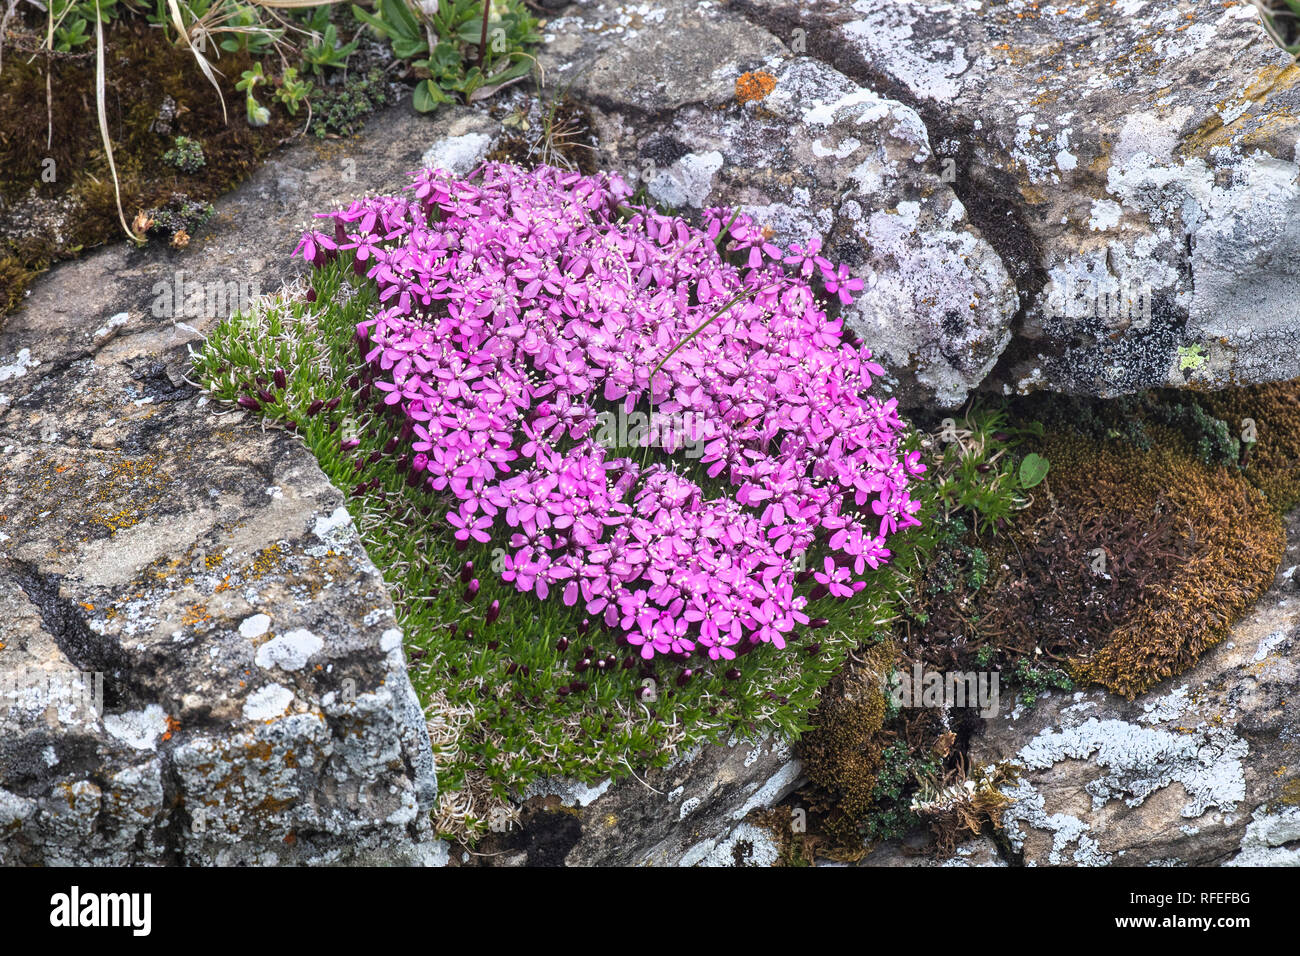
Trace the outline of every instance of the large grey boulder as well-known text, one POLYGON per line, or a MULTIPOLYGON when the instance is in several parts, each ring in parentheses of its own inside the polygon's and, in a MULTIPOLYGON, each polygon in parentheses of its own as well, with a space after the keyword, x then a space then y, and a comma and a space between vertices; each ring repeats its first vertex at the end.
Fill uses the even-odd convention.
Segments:
POLYGON ((117 245, 58 267, 40 281, 0 335, 0 864, 435 863, 446 857, 428 822, 438 791, 425 716, 408 679, 400 632, 382 578, 367 556, 342 500, 303 446, 288 435, 211 407, 186 377, 189 352, 207 326, 259 293, 273 292, 290 273, 289 252, 310 215, 372 189, 397 190, 426 153, 485 152, 495 126, 484 117, 450 110, 434 121, 396 109, 376 119, 365 136, 362 162, 304 143, 267 162, 247 184, 218 203, 215 222, 183 252, 117 245))
POLYGON ((991 383, 1007 391, 1041 388, 1108 396, 1165 385, 1217 387, 1300 376, 1300 258, 1300 192, 1297 142, 1300 138, 1300 70, 1267 40, 1251 4, 1195 0, 1143 0, 1090 4, 832 0, 807 5, 786 0, 732 0, 728 6, 786 40, 798 35, 809 54, 918 112, 940 161, 951 161, 952 187, 1016 280, 1025 307, 991 383))

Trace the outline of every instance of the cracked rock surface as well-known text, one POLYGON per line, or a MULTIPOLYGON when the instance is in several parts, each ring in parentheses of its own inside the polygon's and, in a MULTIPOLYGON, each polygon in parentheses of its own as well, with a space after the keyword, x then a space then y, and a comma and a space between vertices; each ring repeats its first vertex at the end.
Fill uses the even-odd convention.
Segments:
POLYGON ((1300 376, 1296 302, 1300 295, 1300 269, 1294 253, 1300 232, 1297 144, 1300 139, 1300 68, 1267 40, 1251 4, 1196 0, 1142 0, 1049 4, 1010 0, 934 3, 913 0, 826 0, 812 6, 781 0, 733 0, 729 7, 790 42, 797 36, 809 53, 923 116, 936 156, 952 161, 953 187, 1015 278, 1024 308, 991 383, 1009 391, 1039 388, 1107 396, 1167 385, 1217 387, 1300 376))
POLYGON ((0 341, 0 864, 437 862, 446 852, 431 835, 428 814, 438 792, 424 715, 407 677, 402 641, 381 577, 366 555, 342 501, 305 448, 282 432, 265 431, 239 414, 218 414, 186 379, 188 347, 246 296, 275 291, 286 276, 292 244, 311 214, 371 189, 396 190, 424 155, 492 127, 484 117, 449 110, 436 121, 395 110, 375 118, 361 144, 366 162, 346 164, 331 149, 301 144, 279 155, 218 204, 215 225, 183 253, 120 244, 56 268, 33 287, 24 310, 9 319, 0 341))

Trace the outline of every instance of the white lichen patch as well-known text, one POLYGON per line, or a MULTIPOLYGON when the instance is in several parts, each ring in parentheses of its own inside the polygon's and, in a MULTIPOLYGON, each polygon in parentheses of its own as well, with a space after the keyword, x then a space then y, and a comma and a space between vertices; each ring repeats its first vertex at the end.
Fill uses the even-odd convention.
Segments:
POLYGON ((1300 866, 1300 809, 1288 806, 1279 813, 1270 814, 1264 806, 1255 811, 1242 839, 1239 853, 1224 865, 1233 867, 1280 866, 1300 866))
POLYGON ((5 364, 0 364, 0 382, 23 377, 29 369, 34 368, 40 365, 40 360, 32 358, 30 348, 23 348, 17 352, 12 362, 5 364))
POLYGON ((486 134, 470 132, 463 135, 445 137, 437 141, 425 151, 421 158, 421 167, 442 169, 458 177, 466 175, 482 162, 491 147, 492 137, 486 134))
POLYGON ((281 716, 293 701, 294 695, 292 691, 280 684, 271 683, 249 694, 242 708, 244 718, 251 721, 262 721, 281 716))
POLYGON ((700 154, 689 153, 683 156, 667 169, 657 172, 647 185, 648 191, 655 199, 672 207, 689 207, 701 208, 706 204, 713 187, 713 177, 723 166, 723 155, 715 150, 700 154))
POLYGON ((308 629, 297 628, 272 639, 259 647, 255 657, 255 663, 264 669, 277 668, 286 671, 297 671, 305 667, 312 655, 318 653, 324 646, 323 640, 308 629))
POLYGON ((161 706, 152 703, 142 710, 132 711, 121 714, 106 714, 103 719, 104 727, 109 734, 138 750, 154 749, 159 737, 167 731, 167 715, 161 706))
POLYGON ((271 619, 267 614, 259 613, 250 616, 242 621, 238 628, 240 635, 247 639, 255 639, 267 633, 271 623, 271 619))

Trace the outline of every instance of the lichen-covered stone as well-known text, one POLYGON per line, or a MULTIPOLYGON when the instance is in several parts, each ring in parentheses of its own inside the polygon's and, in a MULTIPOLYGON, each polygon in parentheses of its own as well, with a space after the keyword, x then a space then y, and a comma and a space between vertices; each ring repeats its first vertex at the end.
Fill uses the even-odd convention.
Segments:
POLYGON ((938 158, 952 163, 952 187, 1015 278, 1026 307, 993 380, 1008 391, 1044 388, 1108 396, 1155 386, 1192 384, 1210 387, 1292 378, 1300 374, 1299 266, 1294 253, 1300 230, 1297 142, 1300 137, 1300 69, 1266 38, 1252 5, 1211 0, 1127 0, 1121 3, 1042 4, 1020 0, 940 4, 910 0, 831 0, 811 5, 782 0, 734 0, 729 6, 785 39, 797 36, 811 54, 915 110, 923 118, 938 158))
POLYGON ((364 141, 365 162, 346 160, 320 147, 298 146, 266 164, 246 185, 220 202, 214 226, 183 253, 118 245, 56 268, 33 287, 24 310, 10 319, 0 339, 0 861, 9 864, 441 862, 446 850, 432 836, 428 815, 438 793, 425 718, 410 683, 392 604, 343 504, 308 452, 286 432, 265 431, 239 413, 219 413, 187 379, 188 355, 204 328, 259 293, 275 291, 289 270, 288 252, 310 214, 371 189, 396 190, 429 146, 468 136, 485 151, 496 127, 484 117, 450 109, 432 123, 396 110, 374 120, 364 141))

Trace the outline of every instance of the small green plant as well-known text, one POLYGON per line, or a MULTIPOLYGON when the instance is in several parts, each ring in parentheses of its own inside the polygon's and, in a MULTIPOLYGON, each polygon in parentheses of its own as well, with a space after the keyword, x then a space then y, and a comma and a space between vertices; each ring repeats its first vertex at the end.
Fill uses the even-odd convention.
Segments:
POLYGON ((1037 422, 1022 428, 1011 428, 1002 409, 972 407, 962 419, 946 418, 935 435, 940 448, 933 474, 937 501, 948 517, 961 513, 969 514, 979 535, 994 530, 1014 512, 1025 506, 1027 499, 1020 493, 1042 481, 1047 469, 1046 459, 1036 455, 1027 456, 1026 460, 1035 459, 1026 470, 1023 462, 1016 468, 1012 451, 1027 435, 1041 435, 1042 427, 1037 422))
POLYGON ((348 76, 340 89, 325 88, 312 99, 313 115, 310 129, 319 138, 330 136, 350 136, 358 131, 365 116, 382 106, 387 105, 391 97, 386 79, 382 71, 378 69, 372 69, 364 76, 348 76))
POLYGON ((1029 453, 1021 462, 1019 470, 1019 479, 1021 488, 1028 489, 1038 485, 1046 478, 1050 465, 1046 458, 1036 453, 1029 453))
MULTIPOLYGON (((305 68, 314 75, 323 75, 328 68, 340 69, 346 66, 347 59, 356 51, 359 45, 359 38, 345 45, 340 45, 336 27, 333 23, 328 23, 321 32, 319 41, 303 48, 302 57, 305 68)), ((328 6, 319 8, 328 14, 328 6)))
MULTIPOLYGON (((224 35, 218 46, 226 52, 246 52, 259 57, 271 51, 284 34, 284 29, 269 27, 263 20, 259 9, 256 5, 239 3, 227 4, 220 23, 220 32, 224 35)), ((221 6, 219 0, 211 6, 221 6)))
POLYGON ((1026 660, 1020 660, 1011 675, 1020 687, 1019 702, 1028 708, 1035 705, 1040 694, 1046 690, 1055 689, 1067 692, 1074 690, 1074 683, 1066 672, 1057 667, 1039 667, 1031 664, 1026 660))
POLYGON ((183 135, 179 135, 174 138, 174 146, 165 152, 162 157, 164 162, 186 173, 195 173, 206 165, 206 161, 201 143, 189 137, 183 135))
POLYGON ((540 40, 537 22, 520 0, 422 0, 413 7, 402 0, 376 0, 374 13, 354 4, 351 9, 357 18, 389 41, 397 58, 409 61, 421 79, 414 91, 413 104, 421 113, 435 110, 440 104, 454 101, 458 96, 468 103, 484 99, 529 75, 533 58, 525 51, 540 40))
POLYGON ((920 781, 936 777, 942 773, 942 765, 929 754, 914 754, 905 742, 897 741, 884 749, 881 754, 881 762, 872 796, 873 808, 863 820, 863 832, 868 842, 898 838, 921 823, 920 817, 911 809, 911 795, 917 791, 920 781))
POLYGON ((269 109, 262 105, 255 97, 255 91, 258 86, 267 82, 263 72, 262 64, 258 61, 252 70, 246 70, 241 74, 241 78, 236 84, 236 90, 245 92, 246 102, 246 114, 250 126, 259 127, 267 125, 271 119, 269 109))
POLYGON ((289 113, 296 116, 300 106, 312 92, 314 84, 309 80, 299 80, 297 68, 287 66, 280 79, 280 84, 273 93, 273 97, 284 106, 289 113))

